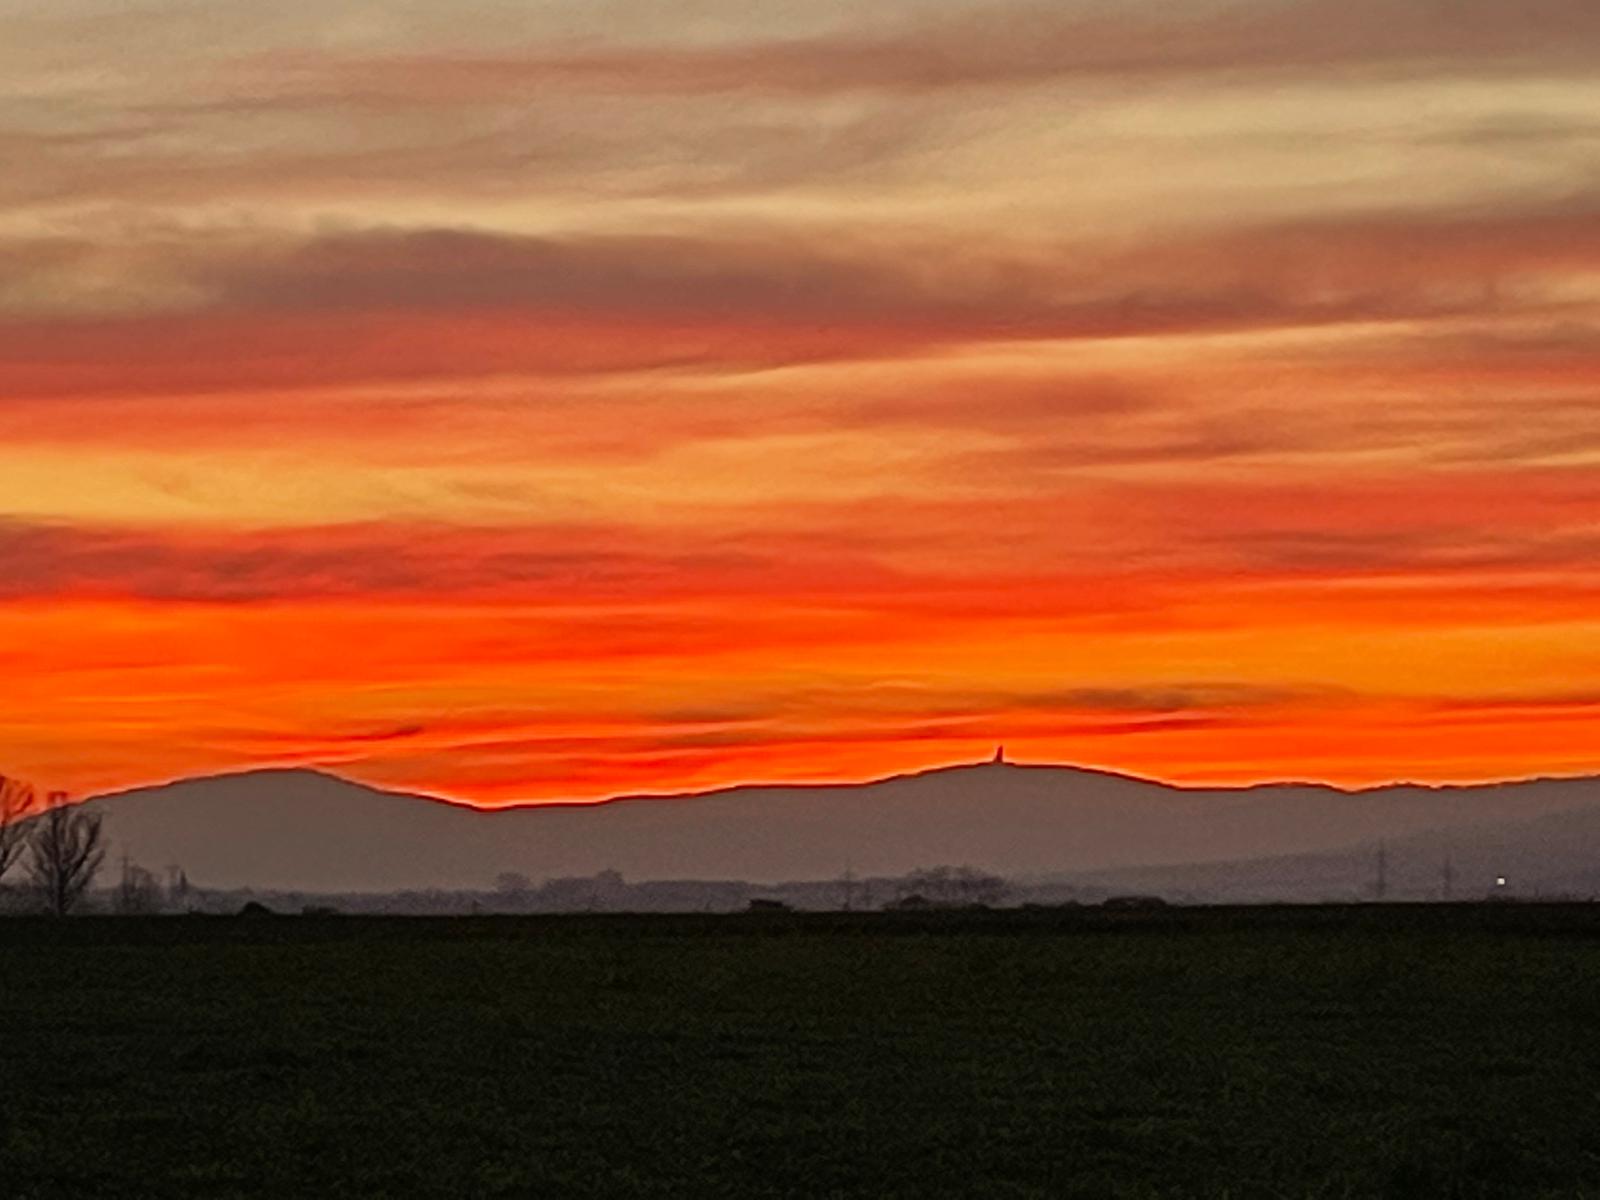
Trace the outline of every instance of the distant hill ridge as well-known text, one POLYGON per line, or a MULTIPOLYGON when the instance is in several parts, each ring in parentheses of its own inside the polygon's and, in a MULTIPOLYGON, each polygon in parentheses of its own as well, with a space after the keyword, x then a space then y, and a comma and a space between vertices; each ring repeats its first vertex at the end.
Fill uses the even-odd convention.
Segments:
POLYGON ((1086 873, 1311 855, 1435 831, 1506 825, 1600 805, 1600 779, 1546 779, 1473 786, 1404 785, 1350 791, 1322 784, 1268 784, 1237 788, 1188 788, 1090 768, 988 763, 932 769, 866 783, 739 786, 690 795, 628 796, 595 803, 535 804, 485 810, 431 796, 382 790, 308 769, 266 769, 195 779, 99 797, 86 802, 105 814, 115 851, 153 868, 179 863, 193 880, 211 886, 346 891, 484 887, 504 870, 540 878, 618 870, 630 878, 741 878, 760 881, 832 877, 849 870, 892 875, 934 863, 968 863, 1007 875, 1063 877, 1086 873))

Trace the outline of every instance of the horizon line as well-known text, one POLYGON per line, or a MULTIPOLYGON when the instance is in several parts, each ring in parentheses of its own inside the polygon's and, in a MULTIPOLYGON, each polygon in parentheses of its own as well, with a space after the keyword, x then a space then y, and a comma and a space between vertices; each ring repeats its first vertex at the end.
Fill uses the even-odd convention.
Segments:
POLYGON ((1307 778, 1270 779, 1241 784, 1195 784, 1176 782, 1116 769, 1065 762, 1019 762, 997 757, 976 760, 966 759, 856 780, 770 781, 752 780, 696 790, 618 793, 591 799, 514 800, 503 804, 483 804, 441 792, 393 788, 356 779, 332 767, 303 764, 265 764, 196 775, 173 777, 84 796, 73 803, 116 799, 171 787, 275 774, 315 776, 390 797, 426 801, 481 814, 536 809, 588 809, 633 802, 707 799, 743 791, 813 790, 863 788, 961 770, 1066 771, 1142 784, 1175 792, 1241 793, 1275 788, 1311 788, 1350 797, 1403 788, 1439 792, 1494 787, 1600 780, 1600 773, 1494 777, 1466 782, 1425 782, 1404 779, 1353 787, 1307 778))

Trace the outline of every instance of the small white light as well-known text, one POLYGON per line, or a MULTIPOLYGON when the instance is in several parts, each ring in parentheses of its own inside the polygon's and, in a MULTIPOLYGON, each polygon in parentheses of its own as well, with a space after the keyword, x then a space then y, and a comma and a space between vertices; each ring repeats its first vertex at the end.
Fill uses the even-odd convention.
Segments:
POLYGON ((1495 881, 1496 887, 1505 887, 1507 882, 1506 877, 1502 876, 1498 876, 1495 881))

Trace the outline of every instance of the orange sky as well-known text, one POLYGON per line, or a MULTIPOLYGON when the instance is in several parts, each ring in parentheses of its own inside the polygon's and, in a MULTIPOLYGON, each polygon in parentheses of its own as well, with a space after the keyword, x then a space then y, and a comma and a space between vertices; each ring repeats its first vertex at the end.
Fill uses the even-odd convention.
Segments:
POLYGON ((77 793, 244 766, 294 763, 490 803, 772 780, 858 778, 1010 751, 1189 781, 1471 779, 1600 771, 1600 14, 1592 0, 1322 0, 831 3, 290 0, 271 5, 55 0, 6 16, 0 70, 0 770, 77 793))

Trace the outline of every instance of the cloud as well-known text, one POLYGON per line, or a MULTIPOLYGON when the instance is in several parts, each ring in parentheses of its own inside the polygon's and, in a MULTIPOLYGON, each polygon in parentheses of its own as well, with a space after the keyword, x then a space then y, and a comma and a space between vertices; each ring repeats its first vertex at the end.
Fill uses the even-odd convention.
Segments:
POLYGON ((853 688, 811 689, 772 704, 771 716, 780 717, 815 712, 900 718, 914 716, 946 722, 1011 719, 1021 727, 1036 729, 1053 721, 1068 721, 1077 728, 1101 731, 1150 728, 1244 716, 1252 712, 1343 704, 1351 698, 1342 689, 1304 684, 1271 684, 1230 681, 1187 681, 1179 679, 1142 685, 962 689, 934 684, 873 685, 853 688))
POLYGON ((1512 715, 1527 714, 1545 717, 1592 720, 1600 709, 1600 692, 1580 691, 1551 691, 1531 693, 1485 694, 1441 698, 1429 702, 1428 708, 1441 715, 1459 715, 1469 719, 1478 718, 1492 719, 1512 715))
POLYGON ((1600 537, 1566 530, 1544 535, 1463 524, 1429 528, 1414 528, 1385 531, 1342 531, 1288 528, 1268 533, 1234 534, 1225 543, 1240 560, 1278 572, 1301 571, 1352 574, 1363 572, 1406 573, 1417 576, 1452 572, 1519 571, 1569 572, 1574 579, 1600 559, 1600 537))
POLYGON ((743 93, 808 96, 864 91, 912 93, 975 87, 1015 86, 1082 79, 1133 79, 1259 72, 1279 74, 1381 66, 1414 72, 1494 68, 1556 71, 1585 68, 1593 59, 1587 48, 1600 36, 1600 17, 1586 0, 1535 0, 1513 8, 1494 0, 1458 0, 1446 5, 1412 0, 1266 0, 1225 6, 1200 0, 1181 0, 1154 10, 1123 5, 1011 6, 1001 13, 982 9, 928 19, 780 39, 730 37, 716 44, 530 45, 518 51, 395 54, 367 59, 292 53, 261 59, 253 75, 290 97, 405 105, 475 102, 550 89, 667 96, 743 93))
POLYGON ((679 234, 540 237, 467 229, 374 229, 301 236, 263 231, 173 230, 118 239, 16 239, 0 246, 10 318, 0 323, 0 380, 12 396, 182 391, 511 373, 602 372, 714 365, 736 367, 907 354, 974 342, 1167 336, 1455 318, 1547 310, 1551 281, 1600 267, 1600 199, 1579 195, 1515 210, 1390 213, 1188 233, 1124 245, 993 239, 981 247, 925 234, 855 235, 811 227, 689 229, 679 234))
POLYGON ((590 586, 636 582, 645 564, 595 547, 593 531, 532 532, 495 541, 445 527, 353 527, 252 532, 233 530, 214 534, 33 524, 0 522, 0 558, 8 564, 2 588, 8 597, 55 595, 111 595, 166 600, 240 602, 292 597, 382 596, 409 593, 448 593, 493 584, 536 588, 588 581, 590 586))
POLYGON ((95 203, 118 208, 292 208, 310 201, 362 211, 387 208, 399 197, 418 194, 448 199, 456 209, 513 204, 535 195, 591 213, 597 196, 620 201, 674 196, 681 201, 702 201, 882 178, 892 164, 924 147, 938 131, 938 114, 904 107, 842 112, 725 111, 702 114, 661 112, 639 104, 624 114, 600 114, 584 103, 545 96, 536 112, 488 108, 443 122, 436 113, 421 121, 410 111, 368 111, 356 96, 284 103, 253 96, 246 100, 148 104, 131 120, 125 104, 80 121, 83 128, 0 131, 0 152, 19 167, 0 178, 0 201, 15 211, 74 211, 95 203))
POLYGON ((895 587, 896 575, 851 551, 847 539, 806 551, 805 542, 776 533, 741 540, 651 533, 604 525, 560 525, 477 528, 414 522, 250 530, 89 527, 0 519, 1 599, 59 596, 239 603, 292 599, 444 598, 477 602, 557 596, 562 604, 793 592, 811 595, 895 587), (817 576, 818 557, 826 554, 831 572, 817 576))

